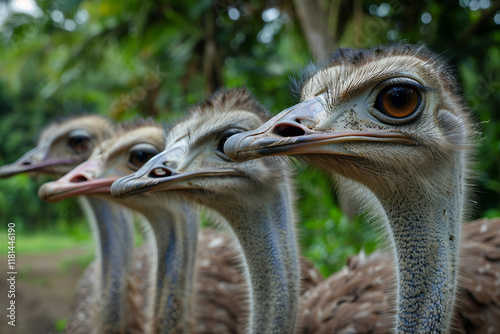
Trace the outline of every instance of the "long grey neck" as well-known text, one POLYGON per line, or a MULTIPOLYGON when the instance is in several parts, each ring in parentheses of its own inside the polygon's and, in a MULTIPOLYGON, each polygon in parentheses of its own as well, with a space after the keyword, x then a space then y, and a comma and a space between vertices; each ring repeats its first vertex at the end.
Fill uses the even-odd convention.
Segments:
POLYGON ((386 212, 392 232, 398 267, 399 291, 399 306, 397 322, 398 333, 446 333, 449 326, 454 304, 459 253, 460 227, 463 217, 464 187, 460 167, 436 176, 441 179, 432 190, 426 192, 421 184, 405 185, 407 191, 394 193, 390 198, 378 197, 386 212))
POLYGON ((96 301, 93 318, 97 319, 100 332, 125 332, 126 328, 127 305, 126 299, 128 279, 132 270, 133 248, 133 238, 134 234, 132 214, 126 209, 103 199, 92 197, 85 197, 81 199, 84 204, 95 237, 97 249, 96 254, 97 259, 100 264, 101 277, 98 281, 99 286, 96 290, 96 301))
POLYGON ((154 332, 163 333, 189 333, 189 322, 191 295, 193 284, 197 241, 198 225, 197 213, 185 203, 180 201, 172 202, 167 205, 143 213, 151 225, 155 238, 157 258, 157 266, 155 282, 154 313, 154 332))
POLYGON ((293 333, 295 327, 299 290, 300 279, 298 253, 295 235, 293 201, 289 185, 283 183, 274 195, 268 197, 269 201, 260 206, 248 207, 244 204, 229 213, 222 213, 231 225, 241 244, 249 270, 251 282, 251 304, 250 327, 252 333, 293 333))

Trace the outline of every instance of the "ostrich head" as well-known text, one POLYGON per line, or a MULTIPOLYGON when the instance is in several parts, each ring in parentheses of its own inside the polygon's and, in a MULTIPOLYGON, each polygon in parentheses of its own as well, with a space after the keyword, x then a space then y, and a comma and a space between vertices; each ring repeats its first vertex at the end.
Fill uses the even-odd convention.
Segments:
POLYGON ((430 173, 435 174, 440 163, 450 163, 449 157, 457 151, 467 153, 473 132, 469 118, 449 69, 442 60, 423 47, 397 46, 370 50, 339 50, 325 66, 309 68, 295 86, 302 102, 282 112, 257 129, 234 136, 225 144, 225 152, 230 158, 239 161, 274 155, 296 155, 309 162, 365 184, 370 184, 372 188, 394 190, 398 185, 396 178, 419 180, 430 173))
POLYGON ((105 196, 109 199, 114 199, 110 194, 111 184, 116 180, 137 170, 154 155, 160 152, 164 144, 162 128, 149 120, 137 120, 133 123, 123 124, 115 133, 112 138, 100 142, 88 160, 78 166, 58 180, 44 184, 39 190, 39 197, 49 202, 55 202, 70 197, 82 195, 96 195, 105 196))
POLYGON ((264 184, 268 184, 270 180, 282 174, 280 164, 273 160, 265 160, 247 163, 235 163, 226 156, 223 150, 224 143, 230 136, 259 126, 266 117, 266 113, 244 89, 217 92, 211 99, 191 110, 187 119, 176 124, 166 135, 166 147, 162 154, 155 157, 137 172, 114 183, 112 190, 114 197, 124 197, 142 192, 169 190, 178 190, 178 193, 190 196, 202 204, 219 205, 245 196, 258 197, 255 192, 264 184))
POLYGON ((460 229, 462 218, 473 127, 449 69, 441 59, 422 47, 400 45, 370 50, 339 50, 326 65, 309 69, 298 83, 298 93, 302 102, 282 112, 257 129, 231 137, 225 144, 225 152, 230 158, 240 161, 275 155, 294 155, 313 165, 329 171, 334 177, 340 176, 357 182, 370 189, 384 210, 383 219, 397 259, 399 284, 398 330, 412 332, 426 331, 443 333, 449 325, 454 298, 460 229))
POLYGON ((96 143, 110 136, 113 130, 113 124, 105 118, 95 115, 82 115, 52 123, 44 129, 39 139, 37 147, 29 151, 16 161, 10 164, 0 167, 0 177, 9 177, 21 173, 29 172, 49 174, 59 177, 67 173, 80 163, 88 159, 96 143))

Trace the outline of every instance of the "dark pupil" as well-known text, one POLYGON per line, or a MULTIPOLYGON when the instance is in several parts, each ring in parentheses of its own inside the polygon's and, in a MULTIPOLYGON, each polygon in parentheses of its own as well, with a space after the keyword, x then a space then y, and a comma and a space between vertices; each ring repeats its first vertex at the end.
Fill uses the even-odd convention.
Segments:
POLYGON ((223 136, 220 140, 217 148, 220 152, 224 153, 224 145, 227 140, 233 135, 244 131, 240 129, 232 129, 227 131, 226 131, 223 136))
POLYGON ((140 167, 143 165, 155 155, 159 152, 139 150, 132 152, 130 158, 129 162, 138 167, 140 167))
POLYGON ((387 94, 391 95, 390 96, 390 100, 393 106, 397 108, 400 108, 406 105, 408 101, 408 94, 406 88, 402 87, 392 87, 387 94))
POLYGON ((76 136, 69 138, 68 143, 68 145, 77 153, 84 153, 88 151, 89 147, 89 138, 85 136, 76 136))
POLYGON ((231 135, 225 135, 220 141, 218 145, 218 148, 217 148, 220 152, 224 153, 224 145, 225 143, 231 135))

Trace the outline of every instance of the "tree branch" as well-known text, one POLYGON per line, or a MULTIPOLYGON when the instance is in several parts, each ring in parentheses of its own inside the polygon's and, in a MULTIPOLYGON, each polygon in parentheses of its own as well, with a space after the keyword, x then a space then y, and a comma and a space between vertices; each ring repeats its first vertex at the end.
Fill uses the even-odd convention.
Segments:
POLYGON ((472 25, 459 37, 458 42, 458 46, 462 46, 467 43, 468 40, 486 25, 491 18, 493 18, 497 11, 500 10, 500 2, 494 2, 491 7, 483 12, 480 19, 472 25))

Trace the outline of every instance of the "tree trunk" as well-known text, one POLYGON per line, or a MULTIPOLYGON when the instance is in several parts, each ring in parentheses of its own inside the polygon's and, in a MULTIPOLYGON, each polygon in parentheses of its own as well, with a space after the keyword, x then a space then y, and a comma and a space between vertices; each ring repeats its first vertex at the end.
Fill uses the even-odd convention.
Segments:
POLYGON ((305 37, 312 56, 315 60, 325 60, 336 47, 336 42, 334 38, 328 30, 328 10, 324 10, 321 5, 319 0, 294 0, 294 3, 297 17, 299 20, 301 28, 305 37))

